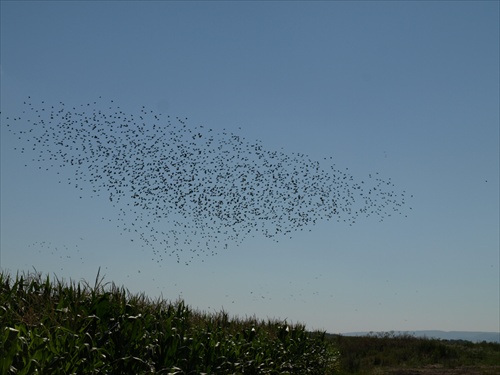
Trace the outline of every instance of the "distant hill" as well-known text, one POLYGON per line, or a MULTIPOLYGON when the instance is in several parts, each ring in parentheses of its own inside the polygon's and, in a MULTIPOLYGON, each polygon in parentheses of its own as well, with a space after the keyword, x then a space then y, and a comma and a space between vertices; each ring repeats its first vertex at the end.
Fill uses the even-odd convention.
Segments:
MULTIPOLYGON (((481 341, 500 343, 500 332, 484 332, 462 331, 450 331, 428 330, 420 330, 418 331, 394 331, 390 332, 397 335, 402 334, 408 334, 417 337, 424 337, 448 340, 465 340, 473 342, 483 342, 481 341)), ((348 336, 362 336, 372 334, 385 333, 383 332, 351 332, 347 333, 341 333, 341 335, 348 336)))

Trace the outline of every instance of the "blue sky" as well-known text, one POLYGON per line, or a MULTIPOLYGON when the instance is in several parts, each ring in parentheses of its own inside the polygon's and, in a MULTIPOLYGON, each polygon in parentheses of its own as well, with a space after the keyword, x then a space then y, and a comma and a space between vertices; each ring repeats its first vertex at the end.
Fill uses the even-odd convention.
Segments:
MULTIPOLYGON (((33 269, 63 278, 94 280, 99 267, 107 279, 134 291, 175 300, 180 296, 191 306, 208 311, 225 310, 234 315, 280 318, 331 332, 438 329, 453 330, 499 331, 499 2, 152 2, 26 2, 1 1, 1 268, 13 272, 33 269), (331 157, 338 169, 347 169, 358 182, 373 173, 395 184, 395 190, 412 196, 399 214, 380 221, 373 217, 361 218, 354 224, 319 219, 310 229, 276 241, 261 236, 247 237, 241 244, 185 266, 168 257, 157 263, 152 253, 129 240, 111 219, 118 214, 106 198, 80 199, 78 189, 60 182, 55 169, 45 171, 29 152, 19 153, 22 141, 6 130, 7 117, 30 118, 23 105, 29 95, 34 107, 60 103, 76 107, 89 102, 111 103, 129 114, 138 114, 143 105, 164 116, 188 118, 187 125, 231 132, 251 141, 260 140, 264 148, 291 154, 300 153, 320 162, 331 157)), ((67 167, 61 174, 70 178, 74 172, 67 167)))

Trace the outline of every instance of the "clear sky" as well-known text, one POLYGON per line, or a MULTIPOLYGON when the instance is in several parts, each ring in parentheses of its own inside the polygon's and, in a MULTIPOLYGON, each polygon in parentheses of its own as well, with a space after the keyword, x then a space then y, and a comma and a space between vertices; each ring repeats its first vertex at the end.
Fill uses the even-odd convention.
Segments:
MULTIPOLYGON (((174 300, 181 296, 190 306, 207 311, 225 310, 233 315, 279 318, 332 332, 439 329, 448 330, 499 331, 499 1, 370 2, 239 2, 1 1, 1 269, 14 272, 33 269, 62 278, 94 280, 99 266, 106 279, 131 290, 174 300), (35 120, 35 109, 64 106, 92 114, 94 101, 105 111, 112 106, 137 119, 144 105, 165 123, 168 115, 183 118, 190 129, 212 129, 217 141, 224 140, 223 129, 253 144, 260 140, 263 149, 317 161, 328 171, 332 162, 359 183, 375 176, 391 183, 396 194, 405 194, 406 200, 399 213, 380 219, 374 216, 357 218, 355 223, 320 218, 306 229, 274 240, 261 235, 247 235, 237 247, 233 242, 213 256, 196 258, 187 265, 161 254, 141 245, 141 239, 123 231, 143 218, 121 215, 105 194, 92 198, 88 183, 77 188, 64 182, 90 169, 48 168, 48 161, 38 162, 28 139, 14 135, 35 120)), ((169 217, 157 224, 167 233, 177 221, 169 217)), ((48 137, 45 154, 58 147, 48 137)), ((150 156, 158 159, 166 149, 150 156)))

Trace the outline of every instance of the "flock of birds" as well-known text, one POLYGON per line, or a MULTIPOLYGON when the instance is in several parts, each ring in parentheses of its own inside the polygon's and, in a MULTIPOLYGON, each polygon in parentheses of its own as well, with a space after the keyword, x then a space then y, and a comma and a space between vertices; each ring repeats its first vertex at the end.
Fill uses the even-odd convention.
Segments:
POLYGON ((366 181, 356 181, 347 169, 341 170, 332 165, 323 168, 320 162, 312 160, 303 154, 287 154, 281 151, 266 150, 260 141, 249 141, 234 133, 224 130, 218 132, 203 126, 189 126, 185 119, 165 117, 143 106, 135 114, 123 111, 112 102, 105 104, 97 101, 73 107, 60 102, 56 105, 49 105, 43 102, 35 106, 28 97, 22 116, 6 118, 6 125, 21 143, 20 152, 33 154, 32 161, 41 169, 67 169, 66 182, 78 189, 82 197, 87 192, 89 198, 102 196, 116 209, 118 226, 143 245, 152 249, 154 261, 162 262, 166 254, 188 264, 194 259, 203 255, 215 255, 219 250, 239 245, 246 237, 258 234, 277 240, 281 237, 312 226, 320 220, 336 220, 354 224, 359 216, 376 216, 381 220, 395 213, 403 214, 403 207, 406 203, 406 192, 396 193, 393 182, 379 178, 377 174, 369 175, 366 181))

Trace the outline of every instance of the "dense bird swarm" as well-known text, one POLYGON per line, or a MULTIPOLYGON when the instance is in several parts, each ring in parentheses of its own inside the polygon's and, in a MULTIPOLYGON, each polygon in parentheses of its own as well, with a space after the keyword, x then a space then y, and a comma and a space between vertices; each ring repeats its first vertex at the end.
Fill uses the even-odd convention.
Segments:
POLYGON ((33 104, 29 98, 25 103, 26 108, 20 117, 7 117, 6 126, 25 145, 19 151, 34 153, 33 161, 39 168, 52 169, 69 168, 71 173, 66 182, 83 191, 87 191, 89 198, 104 196, 118 212, 118 224, 124 231, 129 232, 153 251, 155 260, 161 262, 166 254, 188 263, 200 255, 214 255, 221 249, 241 243, 246 237, 258 234, 275 239, 312 225, 319 220, 336 220, 354 224, 359 216, 376 216, 381 220, 394 213, 402 214, 402 208, 405 204, 405 192, 396 193, 392 182, 380 179, 377 174, 369 175, 366 181, 357 181, 348 172, 324 161, 325 167, 302 154, 289 154, 279 151, 266 150, 259 141, 249 141, 238 135, 224 130, 220 132, 201 126, 189 126, 185 119, 166 117, 144 107, 134 113, 125 112, 111 102, 106 105, 98 101, 76 107, 68 106, 61 102, 56 105, 33 104))

